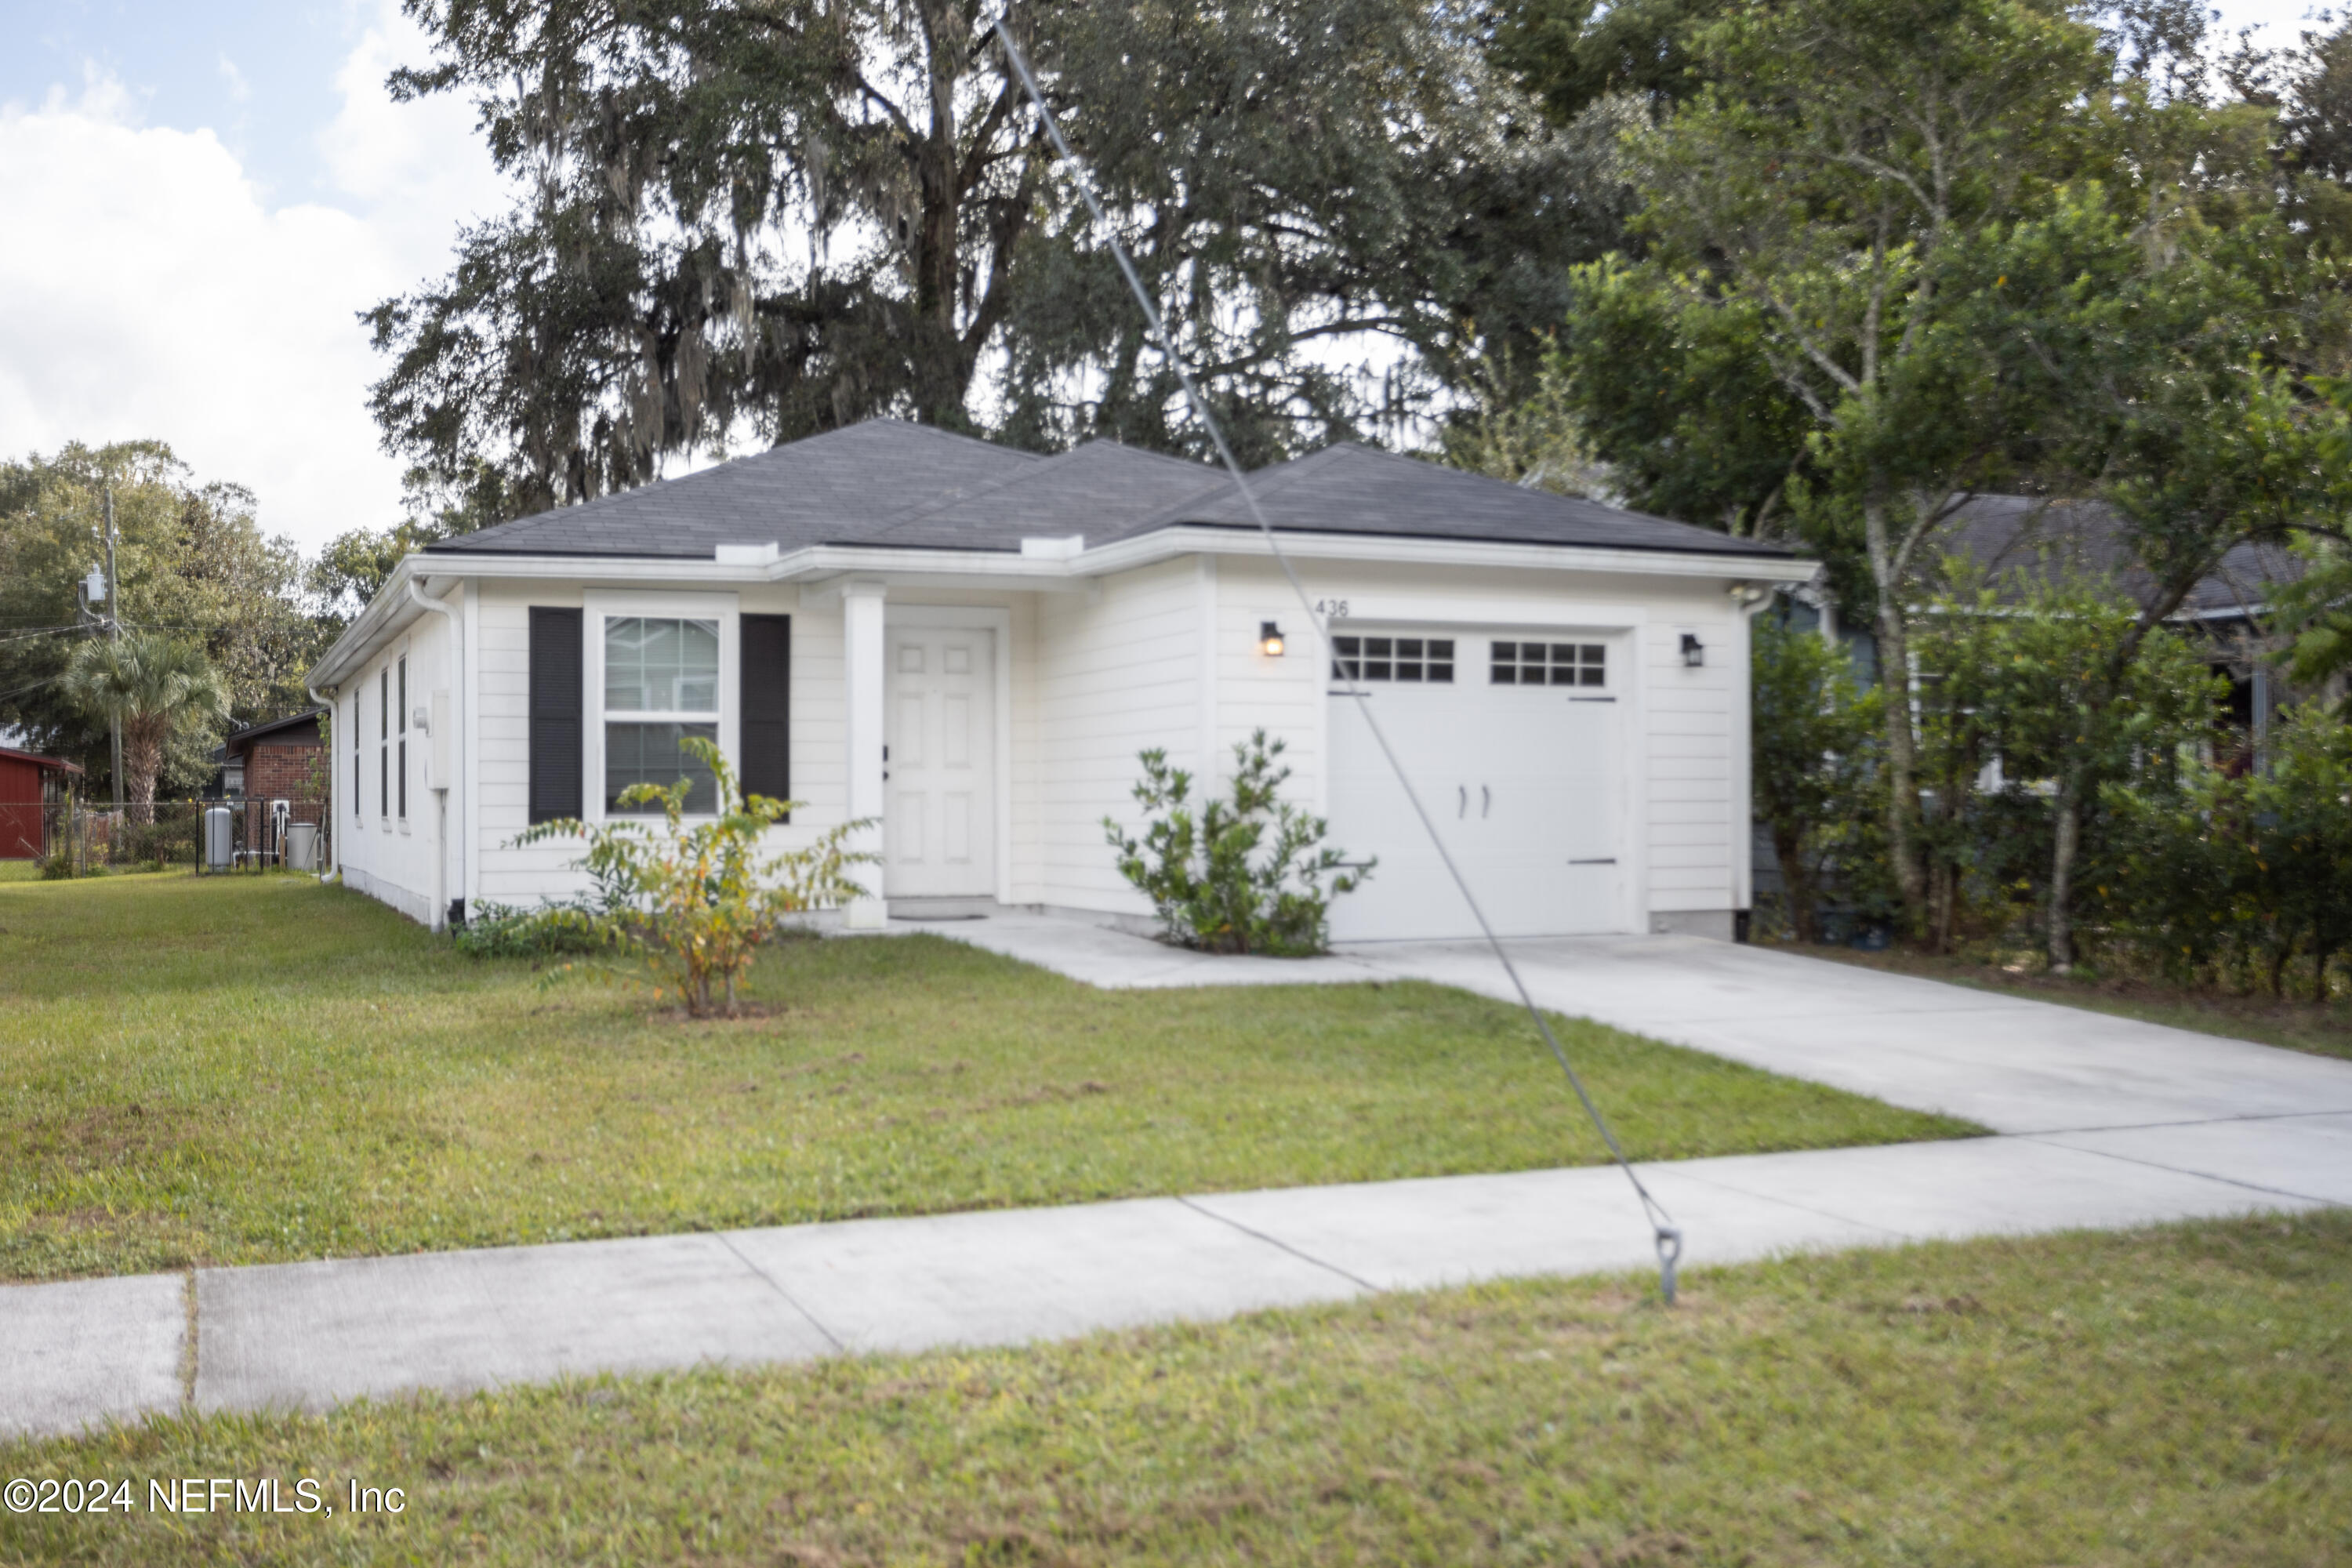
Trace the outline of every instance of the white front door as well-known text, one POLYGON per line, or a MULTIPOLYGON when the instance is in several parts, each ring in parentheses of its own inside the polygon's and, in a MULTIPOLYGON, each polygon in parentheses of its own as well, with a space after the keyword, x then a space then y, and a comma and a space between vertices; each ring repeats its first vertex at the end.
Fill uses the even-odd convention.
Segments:
POLYGON ((1474 937, 1478 926, 1371 733, 1364 710, 1373 715, 1498 935, 1528 936, 1606 931, 1619 926, 1622 830, 1616 770, 1621 645, 1595 636, 1555 633, 1538 640, 1458 629, 1444 637, 1386 635, 1351 628, 1335 634, 1335 653, 1352 656, 1363 697, 1351 698, 1333 680, 1328 840, 1354 859, 1379 858, 1370 881, 1332 905, 1335 941, 1474 937))
POLYGON ((891 626, 886 631, 887 705, 885 897, 991 896, 995 893, 994 637, 991 630, 891 626))

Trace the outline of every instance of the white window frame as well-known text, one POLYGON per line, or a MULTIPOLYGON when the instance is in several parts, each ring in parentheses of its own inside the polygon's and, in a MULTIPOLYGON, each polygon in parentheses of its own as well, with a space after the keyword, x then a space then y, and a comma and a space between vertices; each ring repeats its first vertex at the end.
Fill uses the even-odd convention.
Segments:
POLYGON ((404 642, 394 657, 393 667, 396 705, 394 744, 392 809, 400 831, 409 832, 408 795, 409 792, 408 750, 410 707, 408 689, 409 647, 404 642))
POLYGON ((390 731, 392 701, 391 688, 392 666, 389 658, 374 671, 379 698, 378 777, 378 816, 380 831, 392 831, 391 742, 390 731))
MULTIPOLYGON (((583 820, 593 824, 609 820, 604 803, 606 723, 611 722, 699 722, 699 717, 637 710, 605 710, 604 626, 608 619, 635 617, 715 620, 719 627, 718 745, 730 765, 740 766, 740 595, 730 593, 652 593, 591 590, 583 594, 583 820)), ((710 821, 709 816, 692 813, 688 820, 710 821)), ((634 821, 639 814, 620 814, 634 821)))

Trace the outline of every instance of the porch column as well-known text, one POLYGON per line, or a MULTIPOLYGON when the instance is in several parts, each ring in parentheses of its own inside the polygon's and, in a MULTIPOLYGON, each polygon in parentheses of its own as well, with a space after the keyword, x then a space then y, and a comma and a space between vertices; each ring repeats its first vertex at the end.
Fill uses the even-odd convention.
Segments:
MULTIPOLYGON (((881 822, 885 812, 885 587, 879 582, 853 582, 844 584, 846 813, 851 820, 868 819, 874 825, 853 837, 853 847, 879 855, 882 847, 881 822)), ((881 930, 887 921, 887 905, 882 896, 882 868, 878 863, 858 867, 855 873, 872 896, 852 901, 845 913, 847 925, 854 930, 881 930)))

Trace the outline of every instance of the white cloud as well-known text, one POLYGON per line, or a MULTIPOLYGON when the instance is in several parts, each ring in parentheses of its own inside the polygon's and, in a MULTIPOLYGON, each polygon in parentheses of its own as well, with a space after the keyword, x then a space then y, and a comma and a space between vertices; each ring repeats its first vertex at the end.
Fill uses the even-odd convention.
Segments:
POLYGON ((231 101, 242 103, 249 100, 251 88, 244 73, 226 52, 218 55, 217 67, 231 101))
POLYGON ((263 527, 315 546, 348 527, 384 525, 397 514, 399 462, 381 452, 365 395, 381 368, 355 313, 441 269, 459 220, 491 209, 499 195, 462 105, 394 106, 382 86, 386 69, 418 42, 391 0, 382 0, 380 18, 348 57, 338 79, 345 103, 320 143, 341 203, 272 205, 213 131, 142 126, 121 83, 91 71, 79 99, 53 91, 37 110, 0 109, 0 211, 8 214, 9 242, 0 246, 0 454, 51 449, 66 441, 152 437, 168 441, 204 479, 236 479, 257 492, 263 527))

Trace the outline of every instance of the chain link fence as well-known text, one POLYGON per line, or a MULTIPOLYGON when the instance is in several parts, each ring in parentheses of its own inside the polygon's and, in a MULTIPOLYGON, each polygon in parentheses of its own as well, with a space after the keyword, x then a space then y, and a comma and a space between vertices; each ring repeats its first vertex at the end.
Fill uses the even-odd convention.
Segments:
POLYGON ((217 875, 279 868, 319 872, 332 867, 332 811, 326 796, 155 801, 151 807, 129 803, 88 801, 70 796, 42 805, 39 841, 26 846, 49 877, 70 877, 115 870, 180 868, 217 875))

